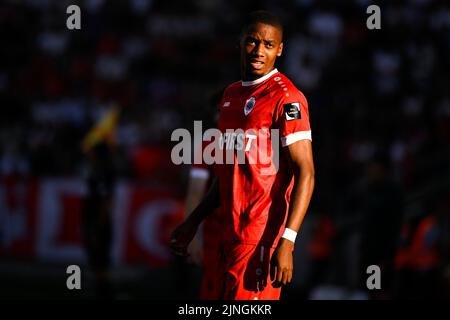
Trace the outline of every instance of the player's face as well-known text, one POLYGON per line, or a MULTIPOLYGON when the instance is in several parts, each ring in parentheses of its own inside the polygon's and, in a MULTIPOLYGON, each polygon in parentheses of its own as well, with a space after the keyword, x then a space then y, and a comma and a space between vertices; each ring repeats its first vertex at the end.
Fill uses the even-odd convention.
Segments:
POLYGON ((273 70, 276 58, 281 56, 283 47, 281 31, 276 27, 266 24, 258 23, 248 29, 246 33, 242 35, 241 42, 241 62, 243 70, 243 76, 244 80, 253 80, 263 76, 273 70))

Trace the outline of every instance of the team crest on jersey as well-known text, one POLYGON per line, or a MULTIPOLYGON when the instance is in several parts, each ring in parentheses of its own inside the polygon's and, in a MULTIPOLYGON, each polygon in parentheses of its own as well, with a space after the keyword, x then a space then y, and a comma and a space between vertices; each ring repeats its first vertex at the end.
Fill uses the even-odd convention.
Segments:
POLYGON ((283 105, 284 111, 286 118, 287 121, 292 120, 301 119, 300 104, 298 103, 288 103, 290 104, 285 104, 283 105))
POLYGON ((256 103, 256 100, 253 96, 246 101, 244 109, 244 114, 247 116, 253 109, 256 103))

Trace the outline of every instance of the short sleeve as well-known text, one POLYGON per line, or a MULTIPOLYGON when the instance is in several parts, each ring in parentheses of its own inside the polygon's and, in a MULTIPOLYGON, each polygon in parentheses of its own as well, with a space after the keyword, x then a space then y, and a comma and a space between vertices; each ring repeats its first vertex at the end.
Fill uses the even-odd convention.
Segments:
POLYGON ((292 89, 288 91, 289 96, 284 96, 279 102, 277 106, 276 122, 277 126, 280 131, 280 135, 282 146, 287 146, 295 142, 302 140, 312 140, 310 123, 309 118, 308 104, 304 95, 297 89, 292 89))
POLYGON ((195 148, 194 152, 195 154, 194 156, 194 160, 192 164, 190 172, 190 176, 193 178, 205 179, 209 179, 210 175, 210 169, 208 165, 203 161, 203 151, 206 146, 207 146, 207 142, 203 141, 201 146, 199 148, 195 148), (200 160, 200 162, 199 162, 195 160, 200 160))

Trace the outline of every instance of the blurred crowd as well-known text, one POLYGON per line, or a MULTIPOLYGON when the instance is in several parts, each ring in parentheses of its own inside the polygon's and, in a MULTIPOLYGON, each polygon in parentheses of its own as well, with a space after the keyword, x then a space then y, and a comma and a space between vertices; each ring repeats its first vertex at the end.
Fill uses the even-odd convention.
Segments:
POLYGON ((450 269, 450 89, 450 2, 443 0, 378 1, 381 11, 381 30, 370 30, 366 27, 368 0, 343 1, 295 0, 268 1, 204 0, 189 1, 133 0, 125 1, 87 0, 83 1, 7 0, 0 5, 0 175, 41 176, 74 176, 82 174, 85 162, 80 142, 92 126, 112 105, 120 105, 120 118, 116 132, 115 162, 118 176, 136 181, 165 184, 182 194, 186 184, 186 167, 175 167, 170 164, 171 136, 173 129, 182 127, 192 130, 194 120, 203 120, 206 127, 213 126, 215 110, 210 101, 216 92, 240 78, 238 36, 243 17, 252 10, 264 8, 280 15, 285 24, 285 50, 277 68, 287 75, 307 97, 311 114, 316 170, 316 190, 308 218, 307 259, 311 270, 300 285, 310 296, 321 283, 335 284, 357 290, 365 286, 366 265, 379 264, 386 272, 382 294, 369 292, 372 298, 399 297, 449 297, 450 269), (81 30, 66 29, 67 6, 75 3, 81 7, 81 30))

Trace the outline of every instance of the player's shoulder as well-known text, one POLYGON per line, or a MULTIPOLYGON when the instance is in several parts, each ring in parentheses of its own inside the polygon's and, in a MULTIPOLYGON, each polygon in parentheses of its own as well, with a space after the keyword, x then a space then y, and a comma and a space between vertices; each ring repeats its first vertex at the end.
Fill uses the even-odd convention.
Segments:
POLYGON ((240 81, 236 81, 225 87, 225 88, 222 95, 222 99, 224 98, 228 98, 227 99, 239 97, 240 93, 240 89, 241 85, 240 81))
POLYGON ((295 85, 287 76, 280 72, 277 72, 271 80, 270 89, 276 96, 284 101, 288 102, 300 100, 302 101, 306 101, 306 98, 302 91, 295 86, 295 85))
POLYGON ((234 91, 240 88, 241 86, 241 81, 236 81, 230 84, 224 89, 224 93, 229 93, 234 91))

